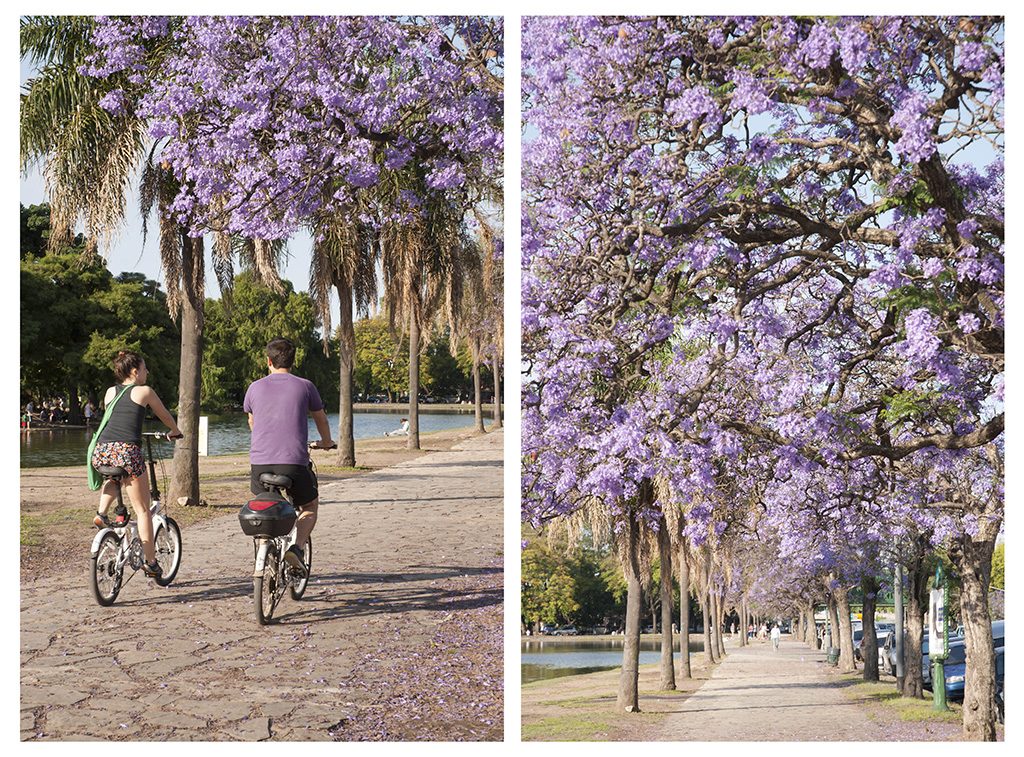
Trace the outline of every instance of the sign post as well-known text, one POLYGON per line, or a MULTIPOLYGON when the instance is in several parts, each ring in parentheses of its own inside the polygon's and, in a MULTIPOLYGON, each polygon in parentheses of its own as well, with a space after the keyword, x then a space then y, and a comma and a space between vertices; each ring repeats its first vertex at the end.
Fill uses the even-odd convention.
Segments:
POLYGON ((948 598, 948 585, 940 563, 936 569, 934 585, 930 595, 930 628, 929 655, 933 662, 932 682, 934 709, 940 711, 947 711, 944 668, 944 661, 948 656, 948 625, 946 615, 946 606, 948 598))

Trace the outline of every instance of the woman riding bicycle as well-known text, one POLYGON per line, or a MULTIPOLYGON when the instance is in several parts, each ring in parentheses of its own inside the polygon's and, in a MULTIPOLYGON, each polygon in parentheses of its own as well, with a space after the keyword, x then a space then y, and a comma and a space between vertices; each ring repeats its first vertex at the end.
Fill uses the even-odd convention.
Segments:
MULTIPOLYGON (((104 398, 104 407, 108 406, 118 398, 107 424, 100 433, 92 458, 93 467, 107 466, 123 468, 127 473, 123 482, 128 492, 136 515, 145 564, 143 568, 147 576, 160 577, 161 569, 156 560, 150 511, 150 487, 141 445, 142 424, 148 407, 170 430, 169 438, 182 438, 181 433, 174 418, 167 410, 155 391, 146 384, 148 372, 145 362, 138 353, 122 350, 113 361, 114 374, 119 384, 108 388, 104 398)), ((117 495, 117 482, 108 479, 103 485, 97 514, 93 521, 99 529, 113 525, 107 517, 107 511, 117 495)))

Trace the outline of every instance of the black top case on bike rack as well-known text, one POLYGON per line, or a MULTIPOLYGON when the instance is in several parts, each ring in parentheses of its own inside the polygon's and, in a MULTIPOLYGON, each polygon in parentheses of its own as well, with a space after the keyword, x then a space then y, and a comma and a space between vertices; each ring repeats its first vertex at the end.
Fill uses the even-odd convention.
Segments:
POLYGON ((287 535, 293 527, 298 514, 292 504, 279 494, 271 492, 266 492, 250 500, 239 512, 239 519, 242 530, 245 534, 250 536, 275 537, 287 535))

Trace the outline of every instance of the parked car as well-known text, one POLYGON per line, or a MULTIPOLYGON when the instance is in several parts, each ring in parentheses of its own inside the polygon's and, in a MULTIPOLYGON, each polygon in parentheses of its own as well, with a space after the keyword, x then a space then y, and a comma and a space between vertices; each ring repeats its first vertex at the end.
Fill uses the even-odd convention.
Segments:
MULTIPOLYGON (((896 676, 896 638, 895 627, 887 636, 882 646, 882 650, 884 655, 883 666, 885 672, 892 676, 896 676)), ((928 647, 928 632, 925 628, 922 644, 922 652, 926 656, 928 647)), ((903 642, 906 644, 906 637, 903 642)))
MULTIPOLYGON (((863 629, 856 629, 853 634, 853 638, 855 658, 859 661, 865 660, 863 656, 864 638, 863 629)), ((894 624, 875 623, 876 645, 880 650, 881 646, 881 642, 885 639, 888 632, 894 629, 894 624)), ((879 653, 879 666, 882 667, 882 659, 880 651, 879 653)))
POLYGON ((540 628, 540 633, 544 635, 549 635, 553 634, 556 629, 555 625, 549 624, 543 624, 540 628))
MULTIPOLYGON (((947 701, 963 701, 964 691, 966 668, 966 647, 964 638, 951 636, 949 643, 949 654, 944 664, 944 675, 947 701)), ((996 658, 997 708, 1001 707, 1005 640, 1005 620, 992 621, 992 635, 996 658)), ((932 691, 931 662, 925 650, 922 663, 922 675, 925 689, 932 691)))
POLYGON ((577 636, 579 633, 575 626, 571 625, 566 625, 555 629, 552 633, 552 635, 559 636, 577 636))

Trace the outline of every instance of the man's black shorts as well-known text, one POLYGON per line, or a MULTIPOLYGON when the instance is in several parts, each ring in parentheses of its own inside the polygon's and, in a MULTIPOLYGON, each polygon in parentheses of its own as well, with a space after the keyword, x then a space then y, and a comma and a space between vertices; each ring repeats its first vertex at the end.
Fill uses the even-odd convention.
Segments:
POLYGON ((264 465, 251 465, 251 491, 255 494, 261 494, 266 490, 259 480, 260 473, 273 473, 287 476, 292 479, 293 483, 290 493, 293 502, 298 508, 306 505, 318 498, 318 487, 316 477, 308 466, 290 464, 268 464, 264 465))

